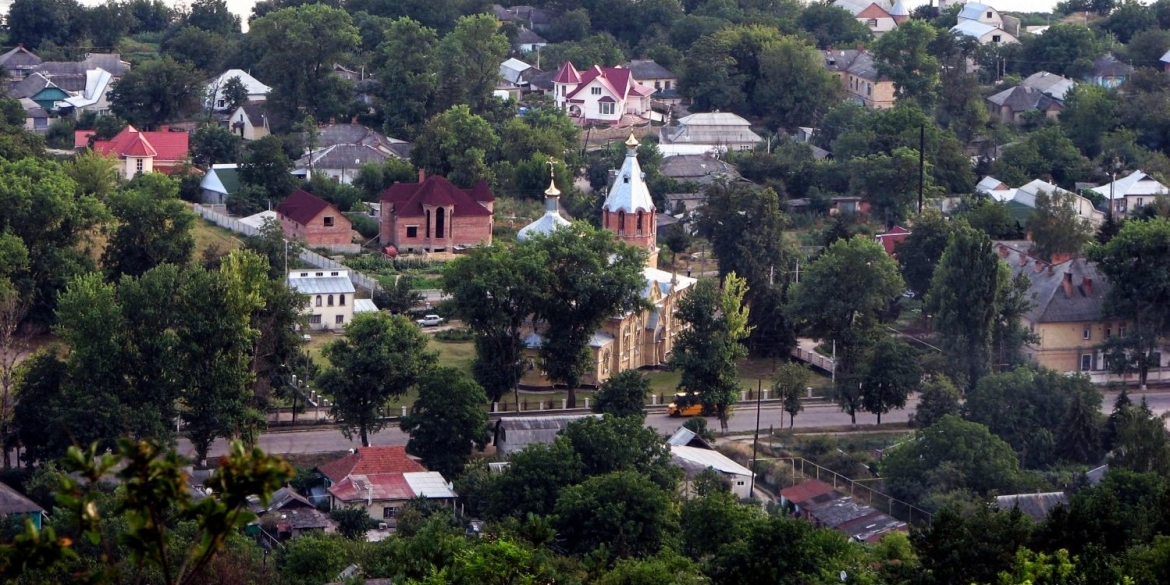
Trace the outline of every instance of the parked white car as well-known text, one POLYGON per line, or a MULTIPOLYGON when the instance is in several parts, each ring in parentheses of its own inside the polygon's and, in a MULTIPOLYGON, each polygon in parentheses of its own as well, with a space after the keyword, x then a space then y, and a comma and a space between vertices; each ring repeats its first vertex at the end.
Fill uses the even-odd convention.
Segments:
POLYGON ((426 315, 425 317, 416 321, 417 325, 421 327, 436 326, 441 324, 445 321, 443 318, 437 315, 426 315))

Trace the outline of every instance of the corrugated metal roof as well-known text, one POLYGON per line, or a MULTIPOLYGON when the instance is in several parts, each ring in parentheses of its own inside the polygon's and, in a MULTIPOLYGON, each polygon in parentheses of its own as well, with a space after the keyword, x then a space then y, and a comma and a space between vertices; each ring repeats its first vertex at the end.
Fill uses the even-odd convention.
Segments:
MULTIPOLYGON (((354 293, 355 289, 348 276, 348 271, 328 271, 328 273, 341 272, 340 276, 324 276, 294 277, 291 273, 288 282, 289 287, 298 292, 306 295, 325 294, 354 293)), ((293 274, 302 274, 298 271, 293 274)), ((315 273, 310 271, 310 275, 315 273)))
POLYGON ((427 471, 429 472, 411 472, 402 474, 410 488, 414 493, 416 497, 437 498, 457 498, 450 485, 439 472, 427 471))
POLYGON ((722 473, 747 476, 751 476, 753 472, 716 451, 681 445, 670 445, 672 459, 685 470, 697 472, 708 468, 712 468, 722 473))
POLYGON ((1049 513, 1058 506, 1068 504, 1068 496, 1063 492, 1049 492, 1046 493, 1002 495, 996 497, 996 507, 1001 510, 1009 510, 1016 508, 1036 520, 1043 520, 1047 518, 1049 513))
POLYGON ((379 310, 372 299, 355 299, 353 302, 353 311, 355 314, 369 312, 376 312, 379 310))

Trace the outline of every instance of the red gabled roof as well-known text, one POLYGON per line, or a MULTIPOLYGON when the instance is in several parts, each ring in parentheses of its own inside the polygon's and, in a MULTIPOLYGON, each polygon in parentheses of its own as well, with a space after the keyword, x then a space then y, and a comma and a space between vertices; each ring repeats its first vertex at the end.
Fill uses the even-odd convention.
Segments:
MULTIPOLYGON (((423 205, 438 206, 454 206, 453 215, 460 216, 488 216, 492 214, 478 201, 489 201, 495 199, 475 199, 472 195, 478 187, 468 190, 459 189, 441 176, 430 176, 420 183, 396 183, 387 189, 379 196, 379 200, 393 204, 395 208, 395 214, 400 217, 418 217, 424 215, 423 205)), ((490 192, 484 184, 483 190, 490 196, 490 192)))
POLYGON ((324 210, 331 207, 330 203, 301 189, 297 189, 280 203, 276 208, 277 213, 287 217, 298 224, 307 225, 324 210))
POLYGON ((491 192, 486 180, 480 178, 470 191, 469 194, 474 200, 483 203, 492 202, 496 199, 491 192))
POLYGON ((571 98, 581 91, 591 82, 595 79, 613 95, 621 100, 625 100, 631 92, 631 86, 636 85, 633 81, 630 70, 619 67, 602 67, 596 65, 581 74, 580 84, 565 97, 571 98))
MULTIPOLYGON (((105 155, 113 155, 121 158, 130 157, 153 157, 161 161, 178 161, 187 159, 189 150, 189 135, 185 132, 141 132, 132 126, 128 126, 109 141, 99 141, 94 143, 94 150, 105 155)), ((75 134, 75 146, 82 135, 80 131, 75 134)), ((85 135, 85 140, 88 141, 89 135, 85 135)))
POLYGON ((322 465, 316 469, 335 484, 341 483, 344 479, 352 475, 362 475, 369 476, 381 474, 397 474, 400 478, 403 473, 427 471, 423 466, 407 455, 404 446, 377 446, 373 447, 362 447, 345 457, 322 465))
POLYGON ((874 18, 892 18, 888 11, 875 3, 870 5, 855 15, 855 18, 867 18, 865 19, 874 18))
POLYGON ((833 487, 818 480, 810 480, 800 484, 781 490, 780 495, 789 501, 797 504, 834 491, 833 487))
POLYGON ((566 61, 557 72, 553 80, 553 83, 581 83, 581 75, 570 62, 566 61))

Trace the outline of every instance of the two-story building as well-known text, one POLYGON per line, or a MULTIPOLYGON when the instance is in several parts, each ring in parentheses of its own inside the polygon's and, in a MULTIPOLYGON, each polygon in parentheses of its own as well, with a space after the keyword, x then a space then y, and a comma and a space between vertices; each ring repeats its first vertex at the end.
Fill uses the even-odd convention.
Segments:
POLYGON ((826 68, 837 75, 841 80, 843 92, 847 98, 855 101, 868 108, 877 109, 893 108, 895 101, 895 88, 892 80, 880 74, 871 54, 867 50, 851 49, 849 50, 828 50, 822 51, 826 68))
POLYGON ((289 271, 287 280, 289 288, 307 297, 307 303, 303 311, 308 315, 309 329, 314 330, 340 330, 352 321, 355 313, 378 310, 371 302, 357 303, 355 299, 356 290, 349 276, 349 271, 344 269, 323 269, 311 268, 289 271))
POLYGON ((1156 198, 1165 196, 1170 193, 1170 189, 1151 176, 1138 169, 1126 176, 1092 189, 1096 193, 1100 194, 1108 201, 1112 200, 1113 212, 1120 217, 1135 212, 1143 206, 1152 203, 1156 198))
POLYGON ((665 156, 696 154, 719 154, 728 152, 752 150, 764 140, 759 135, 752 131, 750 122, 735 114, 728 112, 693 113, 678 119, 676 124, 662 127, 659 133, 659 151, 665 156))
POLYGON ((631 70, 620 67, 602 67, 597 65, 580 72, 569 62, 565 62, 553 79, 555 105, 582 123, 603 123, 615 125, 626 115, 645 117, 651 110, 650 96, 656 91, 653 87, 642 84, 633 75, 631 70))
POLYGON ((279 204, 275 209, 286 238, 303 242, 309 247, 326 248, 337 251, 356 251, 353 241, 352 223, 336 206, 301 189, 297 189, 279 204))
MULTIPOLYGON (((118 164, 117 171, 124 178, 129 179, 140 174, 155 172, 169 173, 189 161, 189 136, 187 132, 175 131, 165 131, 148 132, 140 131, 132 126, 128 126, 108 141, 97 141, 93 143, 93 150, 98 153, 116 159, 118 164)), ((75 131, 75 146, 84 149, 95 132, 91 130, 75 131)))
POLYGON ((877 37, 896 28, 898 24, 910 18, 910 14, 902 0, 896 0, 892 3, 888 0, 834 0, 832 5, 847 11, 852 15, 877 37))
POLYGON ((453 253, 457 248, 490 245, 492 241, 492 212, 495 198, 485 181, 481 180, 471 189, 460 189, 441 176, 427 176, 421 170, 418 183, 396 183, 380 194, 380 242, 385 247, 393 247, 396 252, 453 253))

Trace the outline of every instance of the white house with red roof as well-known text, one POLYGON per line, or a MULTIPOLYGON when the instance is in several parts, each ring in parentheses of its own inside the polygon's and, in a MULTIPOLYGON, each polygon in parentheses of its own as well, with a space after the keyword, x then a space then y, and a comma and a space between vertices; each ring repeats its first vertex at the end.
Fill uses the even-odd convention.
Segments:
MULTIPOLYGON (((92 145, 93 150, 103 155, 117 159, 119 175, 128 179, 140 174, 155 172, 168 174, 189 160, 189 133, 166 131, 146 132, 140 131, 132 126, 128 126, 109 141, 95 141, 92 145)), ((75 148, 84 148, 89 146, 89 141, 95 132, 91 130, 75 131, 75 148)))
POLYGON ((441 176, 426 177, 420 170, 420 183, 396 183, 380 194, 380 241, 383 246, 404 252, 452 253, 457 248, 492 244, 492 212, 495 199, 485 181, 481 180, 470 189, 460 189, 441 176))
POLYGON ((407 455, 404 446, 373 446, 360 448, 345 457, 320 466, 316 469, 325 479, 331 508, 338 509, 352 506, 365 508, 372 518, 389 522, 393 521, 402 505, 416 497, 453 502, 457 497, 451 486, 440 473, 427 471, 419 462, 407 455))
POLYGON ((553 80, 555 102, 558 107, 583 123, 588 122, 600 122, 615 125, 626 115, 646 117, 651 109, 651 95, 656 91, 654 87, 639 83, 634 77, 631 70, 620 67, 602 67, 597 65, 580 72, 568 61, 561 66, 553 80))

